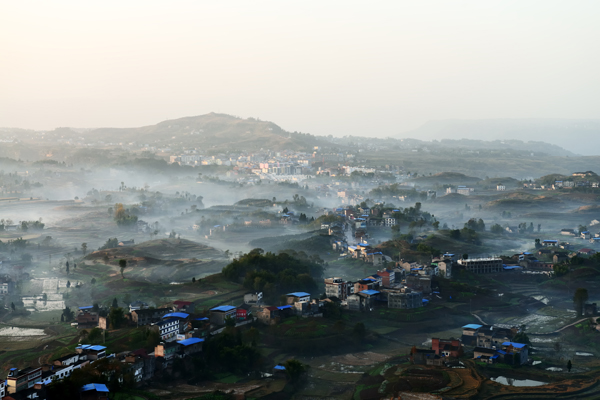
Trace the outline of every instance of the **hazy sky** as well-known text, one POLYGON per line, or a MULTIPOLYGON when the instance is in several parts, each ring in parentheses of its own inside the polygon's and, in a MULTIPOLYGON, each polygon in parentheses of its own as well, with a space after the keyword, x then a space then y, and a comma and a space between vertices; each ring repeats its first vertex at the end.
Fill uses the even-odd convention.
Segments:
POLYGON ((46 129, 57 127, 141 126, 179 117, 203 114, 213 111, 274 121, 285 129, 319 134, 393 135, 432 119, 461 118, 600 118, 600 1, 527 1, 455 0, 433 1, 226 1, 19 1, 1 0, 0 5, 0 126, 46 129))

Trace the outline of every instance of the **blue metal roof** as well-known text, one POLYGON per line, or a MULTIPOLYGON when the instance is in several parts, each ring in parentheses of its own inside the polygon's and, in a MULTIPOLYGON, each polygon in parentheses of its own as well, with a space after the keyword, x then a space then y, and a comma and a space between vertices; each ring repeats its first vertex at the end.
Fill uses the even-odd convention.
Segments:
POLYGON ((79 307, 79 310, 93 309, 93 306, 85 306, 83 307, 79 307))
POLYGON ((476 329, 474 330, 481 328, 482 326, 483 325, 473 324, 469 324, 464 326, 461 328, 466 329, 476 329))
POLYGON ((207 321, 210 319, 206 317, 201 317, 203 318, 198 318, 195 320, 200 321, 207 321))
POLYGON ((380 293, 380 292, 375 290, 369 289, 371 290, 364 290, 358 293, 363 293, 369 295, 375 295, 380 293))
POLYGON ((293 293, 288 293, 287 296, 303 297, 310 296, 310 294, 305 292, 291 292, 293 293))
POLYGON ((284 371, 286 370, 285 366, 280 365, 276 365, 274 368, 275 370, 284 371))
POLYGON ((370 278, 366 278, 362 280, 365 281, 369 281, 376 282, 376 279, 370 278))
POLYGON ((106 385, 102 384, 94 383, 84 385, 81 389, 81 391, 87 391, 94 390, 98 392, 104 392, 108 393, 109 391, 106 385))
POLYGON ((191 338, 183 340, 176 342, 184 346, 187 346, 199 343, 204 342, 204 339, 198 338, 191 338))
POLYGON ((181 312, 173 312, 175 313, 170 313, 165 315, 162 317, 163 319, 175 317, 176 318, 180 318, 184 319, 189 317, 189 314, 181 312))
POLYGON ((210 310, 211 311, 229 312, 230 311, 236 309, 236 307, 227 305, 222 306, 216 307, 210 310))
POLYGON ((86 350, 98 351, 105 350, 106 348, 106 347, 98 345, 83 345, 76 347, 78 348, 86 350))
POLYGON ((291 305, 287 305, 285 306, 281 306, 277 307, 279 310, 290 309, 293 307, 291 305))
POLYGON ((505 342, 501 344, 504 346, 511 346, 515 348, 523 348, 527 345, 525 344, 524 344, 513 342, 505 342))
POLYGON ((520 269, 523 267, 517 266, 504 266, 503 269, 506 270, 520 269))
POLYGON ((557 240, 545 240, 542 242, 548 242, 555 243, 559 241, 557 240))
POLYGON ((423 304, 424 303, 428 303, 430 301, 427 299, 422 299, 423 304))

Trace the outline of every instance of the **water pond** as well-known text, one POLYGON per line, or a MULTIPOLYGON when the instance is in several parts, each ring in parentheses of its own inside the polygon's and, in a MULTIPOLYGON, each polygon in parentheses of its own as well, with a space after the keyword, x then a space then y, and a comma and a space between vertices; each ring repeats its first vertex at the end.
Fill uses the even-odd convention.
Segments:
POLYGON ((515 379, 502 376, 497 376, 499 377, 495 377, 489 378, 498 383, 505 385, 513 386, 518 387, 529 387, 546 385, 548 383, 546 382, 539 381, 527 379, 515 379))

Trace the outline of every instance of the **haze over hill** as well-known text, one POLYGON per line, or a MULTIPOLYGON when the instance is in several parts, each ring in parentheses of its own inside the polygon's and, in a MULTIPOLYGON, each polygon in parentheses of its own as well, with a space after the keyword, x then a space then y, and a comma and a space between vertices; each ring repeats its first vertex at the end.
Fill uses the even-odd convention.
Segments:
POLYGON ((492 137, 502 141, 518 140, 523 141, 540 141, 560 146, 576 154, 589 155, 597 155, 600 144, 600 120, 594 119, 483 119, 479 120, 435 120, 427 122, 417 129, 397 135, 397 138, 412 137, 424 140, 465 139, 479 140, 483 137, 488 138, 492 137))

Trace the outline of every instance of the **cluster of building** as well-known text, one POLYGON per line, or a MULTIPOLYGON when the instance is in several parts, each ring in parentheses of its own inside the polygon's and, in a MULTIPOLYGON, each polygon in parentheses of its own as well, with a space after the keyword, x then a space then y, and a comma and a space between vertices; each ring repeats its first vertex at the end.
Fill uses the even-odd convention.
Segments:
POLYGON ((460 339, 453 338, 447 339, 432 338, 431 349, 413 349, 411 356, 413 363, 423 365, 434 365, 438 366, 464 355, 465 350, 473 351, 473 359, 488 364, 502 363, 512 365, 523 365, 529 363, 529 345, 512 341, 522 331, 516 327, 507 328, 490 325, 469 324, 462 327, 462 335, 460 339))
MULTIPOLYGON (((423 298, 423 291, 417 291, 416 287, 421 288, 417 278, 417 285, 414 284, 414 279, 396 280, 398 271, 394 269, 385 269, 355 282, 347 281, 339 277, 325 278, 325 294, 329 301, 334 300, 339 301, 341 306, 351 311, 370 311, 377 307, 382 307, 402 309, 411 309, 423 307, 430 300, 423 298)), ((429 288, 431 288, 431 281, 429 280, 429 288)))

